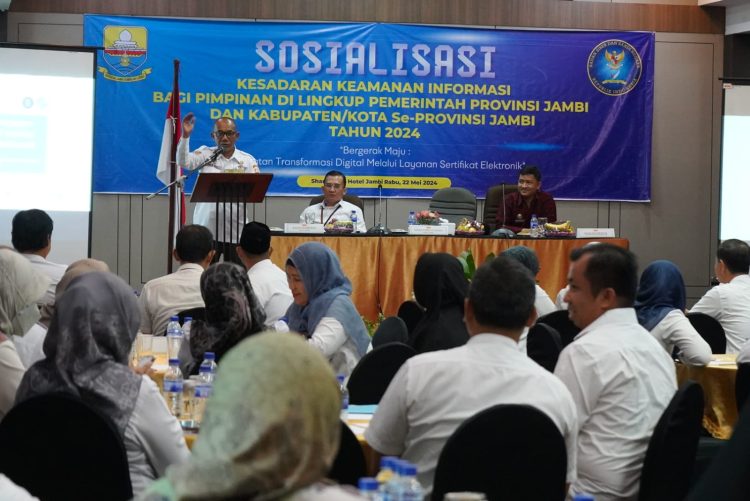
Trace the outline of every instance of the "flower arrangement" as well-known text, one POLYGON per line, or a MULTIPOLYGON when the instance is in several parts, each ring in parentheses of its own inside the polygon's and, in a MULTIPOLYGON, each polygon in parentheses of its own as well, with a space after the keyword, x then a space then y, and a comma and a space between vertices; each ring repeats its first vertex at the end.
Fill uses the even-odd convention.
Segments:
POLYGON ((427 210, 423 210, 416 213, 415 216, 417 224, 422 225, 439 225, 440 214, 436 211, 427 210))

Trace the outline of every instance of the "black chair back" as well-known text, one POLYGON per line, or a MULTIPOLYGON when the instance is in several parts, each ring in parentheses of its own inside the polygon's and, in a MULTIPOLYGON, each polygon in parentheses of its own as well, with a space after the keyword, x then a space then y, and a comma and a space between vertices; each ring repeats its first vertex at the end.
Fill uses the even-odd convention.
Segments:
POLYGON ((639 501, 682 501, 689 491, 700 434, 704 403, 703 391, 700 385, 693 381, 686 381, 673 397, 657 423, 647 449, 641 474, 639 497, 639 501))
POLYGON ((380 324, 373 335, 372 340, 373 349, 386 344, 396 342, 406 344, 408 341, 408 330, 406 324, 403 319, 402 319, 397 316, 385 318, 380 324))
POLYGON ((522 499, 528 501, 552 501, 565 499, 567 456, 565 442, 558 428, 548 416, 536 408, 525 405, 500 404, 481 411, 461 424, 447 441, 439 457, 435 474, 432 501, 441 501, 447 492, 471 491, 485 493, 488 500, 509 499, 522 499))
POLYGON ((511 193, 518 191, 518 186, 514 184, 507 184, 503 185, 496 185, 492 186, 487 190, 483 213, 483 223, 489 227, 489 232, 493 231, 498 227, 502 225, 502 221, 497 221, 496 218, 498 209, 503 202, 503 192, 506 196, 511 193))
POLYGON ((32 398, 14 406, 0 423, 0 471, 42 501, 67 500, 129 500, 133 496, 126 452, 121 438, 112 421, 74 396, 63 394, 51 394, 32 398))
POLYGON ((686 316, 694 328, 709 345, 713 354, 721 354, 726 353, 726 336, 723 328, 718 320, 706 314, 697 312, 693 313, 687 313, 686 316))
POLYGON ((358 440, 346 423, 341 422, 341 438, 338 452, 330 469, 327 477, 338 482, 336 483, 357 486, 359 478, 366 477, 366 466, 364 454, 360 444, 358 440))
POLYGON ((428 206, 430 210, 438 211, 441 217, 451 222, 457 223, 464 218, 472 220, 476 219, 476 215, 477 203, 475 195, 470 191, 464 188, 456 187, 438 189, 433 195, 428 206))
POLYGON ((544 323, 535 323, 529 330, 527 340, 527 356, 549 371, 553 373, 562 348, 562 342, 559 333, 552 327, 544 323))
MULTIPOLYGON (((364 215, 364 202, 357 196, 349 194, 345 194, 343 197, 343 200, 356 206, 360 208, 364 215)), ((319 196, 312 197, 308 205, 314 205, 323 201, 324 197, 323 195, 317 195, 319 196)))
POLYGON ((580 329, 570 320, 567 310, 558 310, 542 316, 537 319, 537 323, 544 323, 554 328, 560 336, 563 348, 572 342, 581 329, 580 329))
POLYGON ((418 324, 424 316, 424 312, 415 301, 404 301, 400 306, 396 315, 406 323, 408 333, 410 334, 418 324))
POLYGON ((735 395, 737 408, 738 412, 742 410, 750 392, 750 363, 737 363, 737 370, 735 382, 735 395))
POLYGON ((179 321, 181 325, 184 324, 185 318, 190 317, 194 320, 198 319, 201 320, 205 320, 205 307, 198 307, 185 310, 178 313, 179 321))
POLYGON ((376 348, 364 355, 352 372, 347 384, 350 397, 350 403, 358 405, 379 403, 390 382, 404 362, 416 354, 415 350, 406 344, 398 343, 389 343, 376 348))

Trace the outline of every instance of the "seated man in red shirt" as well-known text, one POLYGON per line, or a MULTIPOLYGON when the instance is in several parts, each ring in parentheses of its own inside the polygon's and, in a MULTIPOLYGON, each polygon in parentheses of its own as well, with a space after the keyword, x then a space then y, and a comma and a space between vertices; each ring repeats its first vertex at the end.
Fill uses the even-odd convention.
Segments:
POLYGON ((518 183, 518 192, 514 192, 507 195, 504 200, 504 206, 499 206, 495 221, 502 222, 504 228, 517 232, 524 228, 529 228, 532 215, 539 217, 546 217, 548 222, 553 222, 557 219, 555 201, 551 195, 540 190, 542 177, 537 166, 527 165, 520 172, 518 183))

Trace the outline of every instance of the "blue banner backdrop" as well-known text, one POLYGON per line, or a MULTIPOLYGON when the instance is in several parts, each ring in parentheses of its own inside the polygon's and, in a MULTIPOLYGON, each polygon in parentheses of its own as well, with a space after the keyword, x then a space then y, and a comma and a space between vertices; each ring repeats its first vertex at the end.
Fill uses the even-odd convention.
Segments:
POLYGON ((359 196, 375 196, 380 182, 389 197, 430 197, 435 189, 448 186, 466 187, 481 198, 494 183, 515 183, 524 164, 537 164, 543 172, 543 188, 559 199, 649 201, 650 175, 653 96, 654 33, 634 32, 581 32, 519 31, 380 24, 269 23, 186 20, 85 15, 84 44, 104 47, 98 58, 94 188, 95 192, 148 193, 161 187, 155 173, 171 85, 173 58, 181 61, 180 83, 182 116, 192 111, 197 118, 190 148, 214 144, 210 135, 215 118, 232 115, 241 134, 237 146, 257 157, 262 172, 274 173, 269 195, 307 195, 319 193, 322 173, 336 168, 349 177, 349 188, 359 196))

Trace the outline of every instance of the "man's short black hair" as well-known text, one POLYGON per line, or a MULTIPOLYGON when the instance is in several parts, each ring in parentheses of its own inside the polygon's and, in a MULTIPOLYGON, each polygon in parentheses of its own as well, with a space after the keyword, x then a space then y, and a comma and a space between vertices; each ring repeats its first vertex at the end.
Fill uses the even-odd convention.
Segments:
POLYGON ((53 231, 53 222, 49 215, 42 210, 36 209, 32 209, 18 212, 13 218, 12 223, 12 243, 15 249, 20 252, 32 252, 37 251, 46 247, 53 231))
POLYGON ((205 259, 213 247, 213 235, 209 229, 201 225, 187 225, 180 229, 176 237, 176 242, 175 249, 181 262, 200 263, 205 259))
POLYGON ((524 327, 533 311, 536 292, 534 279, 530 271, 516 260, 503 256, 499 256, 485 263, 477 269, 469 289, 468 298, 473 310, 477 322, 484 326, 506 329, 519 329, 524 327))
POLYGON ((325 185, 325 181, 328 177, 335 176, 341 176, 343 180, 343 187, 346 187, 346 177, 342 172, 334 170, 331 170, 325 174, 323 181, 325 185))
POLYGON ((608 288, 614 289, 620 307, 632 307, 634 302, 637 289, 637 259, 633 253, 623 248, 610 244, 603 243, 575 249, 571 252, 570 258, 573 263, 586 255, 590 255, 584 275, 590 284, 592 294, 596 295, 602 290, 608 288))
POLYGON ((254 255, 262 255, 269 251, 270 247, 271 233, 268 226, 259 222, 254 221, 246 224, 243 228, 239 244, 242 249, 249 254, 254 255))
POLYGON ((542 175, 540 171, 537 166, 531 165, 526 165, 520 172, 519 177, 525 175, 533 175, 539 183, 542 179, 542 175))
POLYGON ((736 239, 729 239, 721 243, 717 251, 717 258, 724 262, 728 270, 733 274, 748 274, 750 271, 750 246, 744 241, 736 239))

